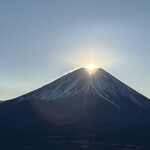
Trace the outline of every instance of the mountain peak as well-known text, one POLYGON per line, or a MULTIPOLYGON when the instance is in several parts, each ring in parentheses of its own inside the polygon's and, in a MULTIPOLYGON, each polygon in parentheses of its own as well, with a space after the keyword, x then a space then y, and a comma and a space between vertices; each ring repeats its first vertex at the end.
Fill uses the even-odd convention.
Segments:
MULTIPOLYGON (((103 74, 111 75, 103 69, 101 68, 93 68, 92 70, 86 67, 82 67, 80 68, 79 68, 70 72, 67 74, 65 75, 68 76, 72 76, 73 74, 74 77, 81 78, 83 80, 88 80, 92 78, 95 78, 95 80, 99 78, 101 78, 99 77, 103 74)), ((64 77, 63 75, 62 77, 64 77)))
POLYGON ((120 103, 125 103, 126 99, 141 106, 146 102, 140 100, 144 97, 143 96, 117 79, 103 69, 101 68, 94 68, 96 69, 91 71, 84 67, 83 66, 82 68, 77 69, 65 75, 46 85, 32 92, 21 97, 20 101, 21 101, 28 98, 38 100, 51 101, 74 97, 79 95, 86 96, 93 95, 97 96, 114 105, 115 107, 120 108, 120 103))

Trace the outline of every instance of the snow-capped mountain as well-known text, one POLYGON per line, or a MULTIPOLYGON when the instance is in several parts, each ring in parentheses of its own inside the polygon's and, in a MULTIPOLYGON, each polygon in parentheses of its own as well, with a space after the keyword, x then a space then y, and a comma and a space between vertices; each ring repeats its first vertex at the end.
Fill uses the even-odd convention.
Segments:
POLYGON ((91 74, 86 68, 81 68, 65 75, 49 84, 22 97, 21 96, 19 101, 30 98, 31 99, 50 101, 56 100, 60 98, 64 98, 71 97, 75 96, 79 94, 85 95, 88 94, 92 94, 100 97, 119 108, 120 108, 119 103, 121 103, 121 99, 118 98, 118 96, 127 97, 125 98, 136 104, 144 107, 148 102, 146 97, 143 101, 143 96, 120 81, 102 69, 101 68, 97 68, 95 72, 96 73, 91 74))
POLYGON ((126 130, 131 131, 132 125, 136 124, 138 131, 145 129, 149 126, 150 118, 150 103, 149 99, 137 92, 120 81, 104 70, 99 68, 96 68, 93 73, 89 72, 86 68, 81 68, 67 74, 44 86, 36 90, 12 100, 7 101, 0 104, 0 127, 4 131, 4 134, 9 131, 26 132, 36 133, 41 134, 45 133, 52 136, 69 134, 80 135, 97 136, 106 133, 112 133, 117 132, 124 133, 126 130))

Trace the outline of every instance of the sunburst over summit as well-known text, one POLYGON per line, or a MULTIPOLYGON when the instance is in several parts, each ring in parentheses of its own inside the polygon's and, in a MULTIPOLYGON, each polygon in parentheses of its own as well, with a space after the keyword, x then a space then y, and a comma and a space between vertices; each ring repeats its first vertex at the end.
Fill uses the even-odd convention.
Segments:
POLYGON ((96 66, 91 64, 91 65, 86 66, 86 68, 87 68, 91 71, 99 67, 96 66))
POLYGON ((89 65, 85 67, 90 74, 91 74, 95 73, 98 68, 98 67, 92 64, 90 65, 89 65))

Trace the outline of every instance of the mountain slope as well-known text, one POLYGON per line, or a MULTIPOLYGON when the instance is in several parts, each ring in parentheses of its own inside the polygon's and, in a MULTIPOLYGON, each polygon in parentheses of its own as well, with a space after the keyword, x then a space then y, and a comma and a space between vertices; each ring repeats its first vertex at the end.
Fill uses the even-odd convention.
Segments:
POLYGON ((0 101, 1 104, 3 101, 0 101))

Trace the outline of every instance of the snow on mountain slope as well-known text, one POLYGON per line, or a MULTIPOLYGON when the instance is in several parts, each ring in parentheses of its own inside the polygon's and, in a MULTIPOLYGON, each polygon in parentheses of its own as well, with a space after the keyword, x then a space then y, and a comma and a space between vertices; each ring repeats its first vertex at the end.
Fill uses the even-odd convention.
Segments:
POLYGON ((105 100, 114 105, 118 108, 120 108, 120 103, 126 103, 122 101, 122 99, 126 99, 131 101, 131 102, 143 107, 149 103, 146 97, 143 101, 143 96, 114 77, 102 69, 101 68, 97 68, 95 72, 93 74, 89 73, 87 69, 85 68, 81 68, 67 74, 47 85, 28 94, 24 96, 20 97, 19 102, 25 99, 34 99, 38 100, 51 101, 64 98, 71 97, 82 94, 82 95, 93 94, 100 97, 105 100))

